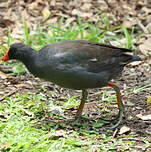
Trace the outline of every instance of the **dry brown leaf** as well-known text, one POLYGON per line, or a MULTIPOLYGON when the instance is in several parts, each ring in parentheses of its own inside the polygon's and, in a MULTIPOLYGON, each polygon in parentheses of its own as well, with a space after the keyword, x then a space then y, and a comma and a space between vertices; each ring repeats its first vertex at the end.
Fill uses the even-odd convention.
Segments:
POLYGON ((50 6, 56 6, 56 0, 51 0, 50 2, 50 6))
POLYGON ((55 132, 50 134, 49 136, 52 138, 66 137, 66 132, 63 130, 58 130, 55 132))
POLYGON ((136 66, 141 64, 143 62, 141 61, 137 61, 129 63, 130 66, 136 66))
POLYGON ((59 13, 55 13, 55 15, 66 18, 70 18, 69 17, 67 14, 63 14, 60 10, 59 13))
POLYGON ((85 18, 89 18, 93 16, 93 13, 91 12, 80 12, 79 16, 85 18))
POLYGON ((151 120, 151 114, 147 115, 137 114, 136 116, 142 120, 151 120))
POLYGON ((24 110, 25 114, 26 114, 31 117, 34 118, 34 113, 30 111, 24 110))
POLYGON ((22 83, 21 84, 13 85, 17 88, 27 88, 27 84, 22 83))
POLYGON ((92 6, 92 4, 90 3, 85 3, 79 8, 83 11, 90 11, 90 10, 92 6))
POLYGON ((124 23, 122 25, 127 28, 131 28, 133 26, 137 24, 137 22, 135 20, 131 21, 126 20, 122 22, 124 23))
POLYGON ((141 44, 140 43, 139 48, 142 54, 143 53, 145 55, 151 55, 151 37, 149 38, 148 39, 143 41, 143 44, 141 44))
POLYGON ((58 17, 52 17, 54 18, 50 18, 47 23, 51 24, 51 23, 55 24, 58 20, 58 17))
POLYGON ((83 3, 92 3, 93 0, 82 0, 83 3))
POLYGON ((114 41, 109 42, 111 43, 111 45, 119 47, 124 44, 126 44, 127 41, 126 38, 121 38, 123 39, 119 39, 114 41))
POLYGON ((26 9, 24 9, 21 13, 21 17, 24 19, 28 20, 29 19, 29 15, 26 9))
POLYGON ((1 0, 0 3, 7 2, 9 0, 1 0))
POLYGON ((151 9, 146 7, 146 6, 142 8, 142 12, 143 10, 146 14, 147 15, 151 13, 151 9))
POLYGON ((126 126, 124 126, 120 129, 119 133, 120 135, 126 133, 130 132, 130 128, 126 126))
POLYGON ((90 18, 93 14, 92 12, 83 12, 79 10, 75 9, 71 12, 73 16, 74 15, 77 15, 84 18, 88 18, 86 17, 90 18))
POLYGON ((92 145, 91 148, 91 152, 100 152, 100 147, 97 145, 92 145))
POLYGON ((0 78, 5 79, 7 78, 7 75, 1 71, 0 72, 0 78))
POLYGON ((18 39, 22 39, 23 37, 22 24, 18 22, 15 23, 16 25, 12 30, 11 36, 14 38, 18 39))
MULTIPOLYGON (((8 114, 4 113, 0 113, 0 119, 2 120, 3 119, 8 120, 11 116, 8 114)), ((1 97, 0 96, 0 98, 1 98, 1 97)))
POLYGON ((151 32, 151 23, 149 23, 146 27, 146 28, 150 34, 151 32))
POLYGON ((5 0, 7 1, 0 2, 0 7, 4 8, 8 8, 8 7, 10 4, 10 0, 5 0))
POLYGON ((71 23, 75 20, 76 20, 75 17, 71 17, 73 18, 68 18, 65 23, 64 27, 69 27, 71 23))
POLYGON ((151 152, 151 148, 149 147, 144 150, 147 152, 151 152))
POLYGON ((40 15, 42 10, 44 9, 47 3, 46 1, 45 3, 41 0, 37 0, 32 3, 26 6, 31 12, 35 13, 40 15))
POLYGON ((143 24, 141 21, 141 19, 140 21, 137 17, 136 21, 137 19, 137 23, 141 29, 142 29, 144 33, 148 34, 148 30, 147 29, 143 24))
POLYGON ((49 9, 48 8, 44 8, 42 11, 43 19, 43 21, 45 21, 49 18, 51 14, 49 9))
POLYGON ((14 22, 8 19, 6 19, 0 18, 0 27, 4 28, 9 26, 13 24, 14 24, 14 22))
POLYGON ((73 9, 71 13, 72 15, 76 15, 80 14, 80 11, 76 9, 73 9))
POLYGON ((28 6, 28 9, 33 10, 38 7, 36 6, 38 5, 36 1, 32 3, 28 6))

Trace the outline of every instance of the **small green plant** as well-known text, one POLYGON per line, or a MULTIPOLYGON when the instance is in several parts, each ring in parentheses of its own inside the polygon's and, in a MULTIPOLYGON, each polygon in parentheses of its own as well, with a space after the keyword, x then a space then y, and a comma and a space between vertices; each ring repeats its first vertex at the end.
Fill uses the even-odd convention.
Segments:
POLYGON ((133 39, 132 34, 133 36, 133 29, 131 33, 131 35, 128 30, 128 29, 123 27, 123 31, 126 39, 127 40, 127 44, 126 48, 131 49, 132 49, 133 45, 133 39))
POLYGON ((7 42, 8 47, 13 43, 14 39, 11 35, 11 33, 9 29, 7 42))
POLYGON ((28 21, 23 20, 23 28, 24 40, 25 44, 30 45, 31 45, 32 41, 30 37, 30 28, 27 22, 28 21))
POLYGON ((151 87, 151 84, 146 85, 141 87, 136 87, 133 89, 133 93, 137 93, 142 91, 146 89, 151 87))

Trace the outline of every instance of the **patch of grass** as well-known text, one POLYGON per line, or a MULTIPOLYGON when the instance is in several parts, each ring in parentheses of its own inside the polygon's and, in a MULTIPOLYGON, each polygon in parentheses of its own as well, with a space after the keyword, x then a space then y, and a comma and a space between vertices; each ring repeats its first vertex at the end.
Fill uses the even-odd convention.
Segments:
POLYGON ((51 121, 52 120, 46 121, 41 121, 45 119, 45 113, 48 107, 44 101, 46 100, 43 96, 31 94, 26 94, 22 95, 17 95, 13 98, 6 98, 0 106, 0 110, 2 111, 0 121, 0 147, 5 146, 2 150, 2 152, 11 151, 16 152, 20 151, 37 152, 37 151, 42 152, 48 151, 57 152, 65 152, 70 151, 75 152, 75 151, 79 152, 83 152, 85 151, 90 152, 95 150, 93 149, 98 149, 98 151, 104 151, 104 152, 109 150, 114 151, 119 147, 123 150, 127 150, 130 146, 134 146, 134 142, 122 141, 123 140, 113 139, 109 132, 106 132, 106 134, 99 134, 99 130, 101 122, 95 122, 91 125, 86 123, 81 124, 78 126, 73 126, 65 122, 56 123, 51 121), (89 128, 92 127, 93 129, 89 128))
POLYGON ((53 24, 40 27, 35 31, 32 31, 32 33, 28 32, 30 31, 30 28, 28 27, 26 22, 24 22, 24 26, 23 27, 25 43, 30 45, 31 44, 34 48, 39 49, 49 43, 66 40, 78 40, 76 39, 83 40, 87 40, 96 42, 109 43, 109 41, 115 40, 119 40, 125 37, 126 37, 127 41, 127 48, 128 48, 132 47, 133 43, 132 44, 132 39, 131 34, 133 33, 130 34, 127 29, 123 28, 123 31, 122 28, 119 26, 112 26, 110 22, 107 18, 108 17, 103 16, 102 19, 98 25, 96 25, 88 23, 83 23, 81 19, 78 19, 77 23, 69 27, 64 26, 64 22, 61 21, 57 24, 53 25, 53 24), (121 30, 121 33, 117 36, 115 32, 118 30, 121 30), (102 26, 104 28, 99 28, 102 26))
MULTIPOLYGON (((38 94, 25 94, 21 95, 17 94, 14 98, 9 97, 5 98, 0 106, 0 147, 5 147, 1 151, 3 152, 12 151, 16 152, 21 151, 35 152, 39 151, 40 152, 50 151, 55 152, 65 152, 69 151, 73 152, 77 151, 78 152, 92 152, 97 149, 97 151, 104 152, 111 151, 115 152, 119 149, 124 151, 132 149, 135 147, 135 141, 123 140, 120 138, 116 138, 118 139, 112 137, 112 133, 108 130, 105 132, 100 132, 100 129, 104 123, 100 120, 94 120, 93 122, 75 123, 73 124, 64 118, 61 118, 64 120, 59 122, 54 121, 56 115, 49 115, 49 107, 54 104, 55 101, 50 101, 46 105, 46 98, 38 94)), ((63 108, 69 107, 60 103, 59 105, 63 108)), ((76 99, 70 98, 68 102, 72 102, 76 99)), ((130 137, 126 135, 121 135, 126 139, 130 137)), ((146 148, 148 145, 147 139, 144 139, 146 143, 146 148)))

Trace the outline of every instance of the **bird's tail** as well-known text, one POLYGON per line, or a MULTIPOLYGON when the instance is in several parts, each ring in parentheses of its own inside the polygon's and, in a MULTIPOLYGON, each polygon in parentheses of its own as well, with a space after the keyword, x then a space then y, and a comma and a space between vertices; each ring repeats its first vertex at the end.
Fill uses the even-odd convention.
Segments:
POLYGON ((131 60, 131 62, 136 61, 142 61, 142 59, 138 56, 133 56, 131 60))
MULTIPOLYGON (((120 62, 120 65, 125 65, 132 62, 137 61, 142 61, 142 59, 138 56, 134 56, 126 54, 125 54, 127 57, 128 58, 124 61, 120 62)), ((125 60, 125 57, 124 58, 125 60)))

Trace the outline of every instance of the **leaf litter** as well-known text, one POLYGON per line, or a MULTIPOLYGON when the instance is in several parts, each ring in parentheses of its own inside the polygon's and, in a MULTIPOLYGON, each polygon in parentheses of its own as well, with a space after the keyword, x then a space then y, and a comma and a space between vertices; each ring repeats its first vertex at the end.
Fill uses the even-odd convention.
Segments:
MULTIPOLYGON (((82 18, 84 22, 97 24, 99 21, 102 14, 106 13, 112 25, 122 25, 127 28, 135 27, 139 31, 143 32, 145 34, 140 39, 136 41, 136 45, 143 60, 143 62, 128 65, 125 69, 121 77, 116 79, 117 84, 121 87, 124 102, 128 105, 126 109, 127 117, 125 121, 125 127, 122 127, 120 131, 116 133, 116 137, 121 138, 124 140, 129 140, 136 141, 136 147, 133 149, 144 150, 142 136, 147 137, 151 143, 151 122, 150 118, 151 110, 150 98, 151 94, 151 87, 146 88, 137 92, 133 92, 132 88, 139 88, 151 84, 151 34, 151 28, 150 24, 151 18, 151 2, 148 0, 134 0, 128 1, 118 0, 74 0, 70 1, 66 0, 62 1, 58 0, 45 1, 41 0, 6 0, 0 2, 0 43, 2 45, 6 45, 7 37, 9 33, 8 28, 11 30, 12 36, 16 39, 22 39, 22 19, 27 20, 32 30, 35 30, 39 26, 55 23, 57 23, 60 19, 65 18, 65 27, 69 27, 77 21, 77 15, 82 18), (123 134, 127 134, 131 136, 135 135, 136 137, 130 139, 130 137, 122 137, 123 134)), ((5 97, 10 96, 15 97, 16 94, 33 93, 38 93, 42 92, 49 102, 49 100, 66 100, 67 97, 74 96, 78 96, 77 101, 79 98, 81 92, 72 90, 58 88, 56 85, 35 78, 29 74, 19 75, 20 76, 7 75, 4 73, 11 73, 9 67, 0 64, 0 100, 2 101, 5 97), (40 86, 46 86, 46 88, 40 89, 36 89, 40 86), (49 93, 53 91, 53 95, 49 93)), ((114 114, 117 113, 117 108, 115 103, 110 106, 105 101, 101 101, 101 93, 105 88, 97 89, 90 90, 90 96, 87 104, 84 110, 84 114, 92 118, 97 121, 98 117, 110 111, 114 114), (99 111, 103 106, 105 111, 99 111), (97 94, 94 96, 91 94, 97 94)), ((64 136, 66 136, 64 130, 59 130, 50 136, 58 138, 64 136)), ((73 117, 76 111, 76 108, 69 108, 65 114, 69 116, 73 117)), ((0 148, 1 150, 8 146, 4 143, 0 148)), ((113 95, 113 92, 109 92, 108 96, 113 95)), ((33 115, 27 111, 26 111, 27 115, 33 115)), ((97 150, 98 152, 98 147, 93 148, 97 150)), ((102 132, 101 128, 99 132, 102 132)), ((148 151, 149 148, 145 150, 148 151)))

